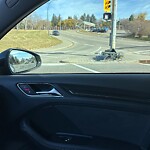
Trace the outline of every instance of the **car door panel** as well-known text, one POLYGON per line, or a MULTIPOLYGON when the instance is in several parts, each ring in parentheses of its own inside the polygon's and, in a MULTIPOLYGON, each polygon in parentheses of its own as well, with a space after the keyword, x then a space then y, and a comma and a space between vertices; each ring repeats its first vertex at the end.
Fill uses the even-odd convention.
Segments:
POLYGON ((134 74, 130 75, 126 74, 116 74, 83 75, 77 74, 75 75, 71 74, 65 75, 33 75, 3 76, 0 78, 1 84, 1 90, 0 94, 4 97, 2 102, 5 112, 3 116, 4 121, 2 125, 7 127, 7 131, 2 131, 6 134, 1 138, 9 141, 13 137, 17 137, 15 141, 21 140, 24 145, 29 145, 27 143, 32 146, 43 149, 80 149, 111 149, 112 147, 115 149, 135 149, 148 148, 149 144, 150 114, 150 108, 149 101, 150 95, 149 90, 150 86, 149 83, 150 79, 148 74, 134 74), (49 90, 45 84, 49 84, 53 89, 53 87, 62 95, 60 96, 52 94, 25 94, 17 85, 19 84, 25 84, 31 86, 35 93, 42 90, 45 92, 49 90), (8 82, 10 83, 8 88, 8 82))

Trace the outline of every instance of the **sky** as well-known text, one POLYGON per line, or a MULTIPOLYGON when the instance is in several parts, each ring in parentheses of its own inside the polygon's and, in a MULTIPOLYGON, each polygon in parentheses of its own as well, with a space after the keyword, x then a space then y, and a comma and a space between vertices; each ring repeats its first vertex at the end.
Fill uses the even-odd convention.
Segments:
MULTIPOLYGON (((101 19, 103 16, 104 11, 103 10, 103 0, 51 0, 51 2, 49 2, 49 19, 51 20, 53 14, 59 15, 60 14, 62 19, 66 19, 68 16, 72 16, 72 18, 75 14, 78 18, 79 17, 84 13, 89 14, 93 14, 99 19, 101 19)), ((135 15, 142 12, 146 12, 147 14, 147 19, 150 19, 150 0, 118 0, 118 19, 129 18, 130 15, 133 14, 135 15)), ((47 13, 48 3, 45 4, 35 11, 41 18, 46 19, 47 17, 47 13)))

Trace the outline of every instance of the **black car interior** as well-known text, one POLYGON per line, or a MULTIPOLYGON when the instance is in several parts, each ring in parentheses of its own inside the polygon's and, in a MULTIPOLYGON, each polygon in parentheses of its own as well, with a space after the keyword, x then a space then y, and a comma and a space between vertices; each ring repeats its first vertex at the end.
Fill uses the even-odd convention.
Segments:
POLYGON ((1 135, 0 133, 1 141, 1 149, 9 149, 14 147, 15 150, 30 149, 40 149, 45 150, 50 149, 64 149, 68 150, 73 149, 79 150, 110 149, 127 149, 138 150, 149 149, 150 139, 149 141, 150 133, 150 108, 149 99, 150 95, 149 91, 150 87, 150 78, 149 74, 93 74, 77 75, 70 74, 66 75, 24 75, 0 76, 1 90, 0 89, 1 100, 1 135))
MULTIPOLYGON (((67 74, 31 75, 24 74, 20 75, 0 75, 0 121, 0 150, 150 150, 150 74, 67 74)), ((0 10, 4 13, 0 13, 0 19, 4 21, 0 25, 0 39, 13 27, 26 16, 34 10, 46 2, 48 0, 0 0, 0 10)))

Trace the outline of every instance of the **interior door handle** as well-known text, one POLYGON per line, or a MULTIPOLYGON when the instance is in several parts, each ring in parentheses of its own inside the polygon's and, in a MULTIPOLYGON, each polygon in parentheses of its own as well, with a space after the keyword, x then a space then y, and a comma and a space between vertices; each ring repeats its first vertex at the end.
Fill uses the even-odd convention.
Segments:
POLYGON ((96 148, 91 147, 89 148, 90 147, 76 145, 70 144, 64 144, 58 143, 51 141, 48 140, 44 138, 30 127, 30 126, 27 121, 25 121, 25 120, 21 122, 21 130, 37 145, 38 145, 44 149, 42 150, 46 149, 61 150, 99 150, 96 148))
POLYGON ((62 96, 62 94, 60 94, 54 87, 52 90, 48 91, 42 91, 36 92, 36 94, 43 95, 48 94, 49 95, 58 96, 62 96))

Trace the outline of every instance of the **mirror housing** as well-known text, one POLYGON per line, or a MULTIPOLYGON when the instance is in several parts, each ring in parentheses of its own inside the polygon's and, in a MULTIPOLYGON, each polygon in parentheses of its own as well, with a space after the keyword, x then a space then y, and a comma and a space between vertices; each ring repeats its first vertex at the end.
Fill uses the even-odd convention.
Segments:
POLYGON ((11 75, 15 74, 24 73, 32 70, 36 68, 41 66, 41 59, 39 55, 30 51, 26 50, 18 49, 9 49, 7 50, 3 51, 5 52, 0 53, 0 74, 3 75, 11 75))

